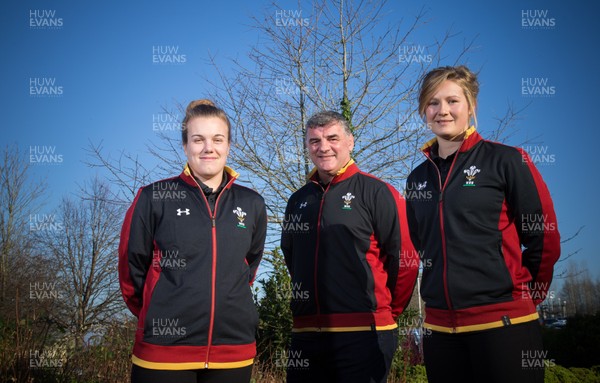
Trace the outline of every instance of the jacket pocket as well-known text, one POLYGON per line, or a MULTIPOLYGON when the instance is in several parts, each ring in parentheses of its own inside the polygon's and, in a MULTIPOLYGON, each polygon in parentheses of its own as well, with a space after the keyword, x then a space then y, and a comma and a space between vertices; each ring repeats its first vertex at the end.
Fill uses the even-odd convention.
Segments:
POLYGON ((190 275, 182 275, 172 272, 167 278, 168 271, 163 271, 154 289, 144 322, 144 342, 161 345, 207 345, 207 332, 210 316, 210 302, 209 289, 183 283, 183 279, 190 280, 190 275))
POLYGON ((501 242, 496 243, 492 242, 487 245, 477 247, 468 252, 466 248, 462 250, 462 256, 449 265, 449 289, 454 308, 460 309, 489 304, 512 301, 513 282, 504 258, 501 242))

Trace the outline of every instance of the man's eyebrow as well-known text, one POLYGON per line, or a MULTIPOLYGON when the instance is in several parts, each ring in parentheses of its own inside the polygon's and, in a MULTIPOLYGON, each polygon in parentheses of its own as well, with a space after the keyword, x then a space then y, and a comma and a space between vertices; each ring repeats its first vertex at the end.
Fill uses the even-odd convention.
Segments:
MULTIPOLYGON (((193 137, 197 137, 204 138, 205 136, 201 134, 197 133, 195 134, 190 135, 193 137)), ((212 136, 213 137, 227 137, 223 134, 219 133, 212 136)))

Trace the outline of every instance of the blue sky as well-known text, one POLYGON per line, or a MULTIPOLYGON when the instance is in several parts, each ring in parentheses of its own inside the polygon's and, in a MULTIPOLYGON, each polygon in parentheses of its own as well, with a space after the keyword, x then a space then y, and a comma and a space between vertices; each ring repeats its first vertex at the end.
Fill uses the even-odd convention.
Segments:
MULTIPOLYGON (((277 7, 265 2, 226 1, 218 2, 184 0, 172 1, 25 1, 7 0, 0 4, 0 48, 2 52, 0 102, 3 126, 0 144, 16 144, 25 152, 37 156, 50 153, 54 161, 33 164, 34 179, 47 178, 48 211, 62 195, 74 192, 92 173, 84 164, 88 142, 102 143, 107 153, 117 154, 121 150, 144 155, 146 144, 157 137, 151 121, 162 109, 202 97, 207 89, 202 76, 212 73, 207 61, 210 52, 225 63, 228 57, 243 58, 258 37, 256 31, 250 28, 251 16, 281 10, 300 10, 297 2, 279 2, 277 7), (153 63, 153 47, 178 50, 169 52, 182 61, 177 64, 153 63)), ((539 168, 552 193, 563 238, 570 237, 581 226, 586 226, 578 237, 563 247, 563 254, 582 248, 574 258, 585 265, 595 276, 600 276, 600 258, 593 238, 600 233, 600 205, 594 197, 600 183, 591 170, 595 151, 594 145, 600 137, 597 129, 593 128, 595 104, 592 90, 600 87, 600 77, 594 66, 599 60, 600 35, 594 27, 600 6, 597 2, 542 0, 491 2, 464 0, 460 2, 410 0, 389 2, 388 22, 408 21, 422 9, 426 11, 427 24, 421 27, 413 37, 414 46, 427 45, 450 28, 458 34, 445 50, 461 50, 463 42, 475 39, 474 47, 463 62, 480 73, 479 128, 483 133, 495 127, 494 117, 502 115, 510 102, 517 108, 529 105, 519 116, 518 132, 508 143, 517 145, 529 139, 528 150, 538 151, 539 168)))

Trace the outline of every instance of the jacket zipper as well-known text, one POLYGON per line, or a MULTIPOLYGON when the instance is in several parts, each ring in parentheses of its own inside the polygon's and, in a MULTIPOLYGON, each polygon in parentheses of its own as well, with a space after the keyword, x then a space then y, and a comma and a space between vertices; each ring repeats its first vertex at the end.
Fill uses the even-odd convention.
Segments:
MULTIPOLYGON (((325 189, 318 183, 314 182, 324 191, 321 197, 317 222, 317 236, 315 252, 314 278, 315 303, 316 305, 317 317, 320 318, 320 307, 318 291, 318 260, 320 240, 321 221, 322 213, 323 206, 326 192, 328 191, 332 181, 331 181, 325 189)), ((321 328, 321 324, 319 319, 318 328, 318 332, 321 328)))
MULTIPOLYGON (((212 227, 212 255, 211 286, 211 304, 209 326, 207 345, 206 357, 205 364, 205 369, 208 369, 209 365, 209 359, 213 333, 214 323, 215 309, 216 291, 215 293, 216 285, 216 259, 217 255, 216 234, 216 219, 215 221, 216 214, 211 217, 212 227)), ((215 205, 215 213, 217 209, 218 196, 215 205)))
POLYGON ((441 179, 441 173, 434 161, 427 154, 426 156, 433 165, 437 172, 438 176, 438 181, 440 189, 439 202, 438 200, 439 216, 441 235, 443 262, 443 282, 445 299, 450 312, 450 316, 452 327, 452 332, 456 333, 456 319, 452 303, 449 292, 448 283, 447 253, 444 222, 443 218, 444 216, 444 206, 443 202, 445 189, 452 174, 452 171, 457 160, 460 151, 460 147, 456 153, 449 170, 443 185, 441 179))
POLYGON ((191 176, 197 185, 204 200, 211 219, 212 253, 211 282, 211 303, 209 324, 206 357, 204 366, 205 370, 209 368, 209 359, 213 333, 215 312, 216 292, 216 272, 217 250, 216 221, 216 216, 218 203, 222 195, 234 180, 234 177, 225 185, 217 197, 215 202, 214 211, 212 211, 206 197, 202 191, 202 189, 194 177, 191 176))

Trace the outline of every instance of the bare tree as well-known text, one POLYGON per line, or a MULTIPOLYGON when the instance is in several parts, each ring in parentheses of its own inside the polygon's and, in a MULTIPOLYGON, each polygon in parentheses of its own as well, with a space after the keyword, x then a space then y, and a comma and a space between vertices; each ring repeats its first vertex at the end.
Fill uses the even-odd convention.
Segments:
MULTIPOLYGON (((414 166, 418 146, 426 137, 423 123, 415 113, 415 103, 418 84, 423 73, 442 62, 450 64, 462 61, 474 42, 465 42, 463 50, 450 57, 444 56, 443 50, 449 40, 458 36, 450 31, 430 41, 415 41, 415 32, 427 23, 426 14, 420 13, 409 20, 391 24, 386 19, 390 11, 386 2, 316 0, 310 3, 310 8, 302 8, 306 3, 299 2, 296 10, 283 10, 274 2, 261 15, 252 19, 252 27, 258 32, 259 40, 250 50, 246 60, 233 60, 227 67, 212 56, 209 61, 213 71, 207 80, 209 96, 230 115, 234 129, 229 163, 248 178, 241 180, 248 183, 265 197, 270 214, 270 221, 278 229, 288 196, 303 185, 312 166, 306 152, 304 126, 310 115, 321 110, 337 110, 350 120, 356 143, 353 156, 361 168, 385 179, 397 187, 414 166)), ((109 169, 112 182, 121 183, 127 179, 128 193, 136 182, 135 177, 146 178, 149 170, 158 176, 173 175, 181 170, 182 162, 180 137, 163 134, 148 150, 159 163, 158 168, 144 169, 135 157, 129 156, 128 166, 123 166, 120 158, 110 161, 99 145, 91 145, 92 158, 90 165, 109 169)), ((175 112, 183 110, 182 105, 177 105, 175 112)), ((165 113, 175 114, 165 108, 165 113)))
POLYGON ((594 315, 600 312, 600 280, 593 280, 587 267, 571 260, 567 266, 560 295, 565 303, 565 314, 569 316, 574 315, 594 315))
POLYGON ((417 15, 410 23, 382 26, 388 8, 385 2, 315 1, 309 10, 299 8, 295 11, 281 10, 274 2, 262 18, 254 18, 254 27, 263 39, 250 50, 250 65, 234 59, 234 74, 220 70, 221 66, 214 60, 210 61, 219 78, 213 82, 212 99, 231 113, 235 130, 231 162, 238 168, 251 174, 250 183, 266 197, 273 222, 280 222, 287 198, 306 182, 306 177, 312 167, 305 148, 305 124, 310 115, 320 110, 334 110, 344 114, 350 123, 357 142, 352 156, 364 170, 375 174, 398 186, 411 169, 410 162, 414 155, 415 142, 422 137, 422 124, 406 124, 414 120, 414 101, 421 74, 439 63, 443 46, 450 34, 437 41, 416 45, 411 40, 413 33, 426 22, 424 13, 417 15), (428 53, 420 60, 400 60, 403 46, 416 51, 418 46, 428 53))
POLYGON ((15 144, 2 148, 0 155, 0 316, 2 324, 0 330, 0 376, 11 376, 26 382, 29 375, 28 369, 18 369, 29 357, 31 350, 40 350, 50 341, 56 328, 49 319, 54 311, 53 300, 40 295, 39 287, 52 280, 55 274, 53 268, 48 268, 45 258, 36 253, 36 231, 47 223, 42 217, 41 211, 44 205, 43 193, 46 188, 45 180, 33 177, 33 166, 26 154, 15 144))
POLYGON ((107 184, 95 179, 83 187, 82 194, 78 200, 64 198, 59 206, 56 214, 61 224, 60 230, 47 230, 41 234, 41 243, 51 265, 58 270, 58 284, 51 286, 60 293, 56 301, 61 313, 53 319, 63 328, 67 329, 76 347, 82 345, 85 337, 98 330, 96 326, 101 326, 110 321, 112 316, 123 308, 119 288, 117 268, 117 251, 120 228, 123 212, 120 206, 111 202, 112 195, 107 184))
POLYGON ((42 204, 42 195, 45 188, 45 181, 34 181, 31 177, 31 164, 17 146, 6 146, 2 152, 0 160, 0 302, 4 303, 9 296, 13 295, 9 288, 11 278, 15 282, 16 272, 25 265, 33 243, 31 235, 29 236, 31 216, 40 211, 42 204))
MULTIPOLYGON (((123 150, 116 159, 104 153, 102 143, 95 144, 90 142, 87 151, 90 159, 86 164, 91 167, 105 170, 107 173, 106 178, 110 180, 110 184, 117 190, 109 191, 108 200, 115 204, 119 205, 128 206, 135 196, 139 188, 151 182, 156 175, 154 169, 148 169, 145 165, 139 154, 128 153, 123 150)), ((166 162, 172 164, 172 159, 166 162)), ((181 168, 181 162, 179 164, 181 168)))
POLYGON ((41 217, 40 213, 44 204, 42 197, 47 184, 42 180, 34 180, 32 174, 32 165, 25 154, 16 145, 4 147, 0 160, 0 294, 0 315, 8 321, 13 319, 17 321, 24 318, 35 322, 46 314, 53 307, 48 300, 37 300, 31 297, 31 284, 37 281, 48 280, 52 277, 52 270, 44 267, 44 258, 35 254, 35 235, 38 228, 46 224, 41 217))

